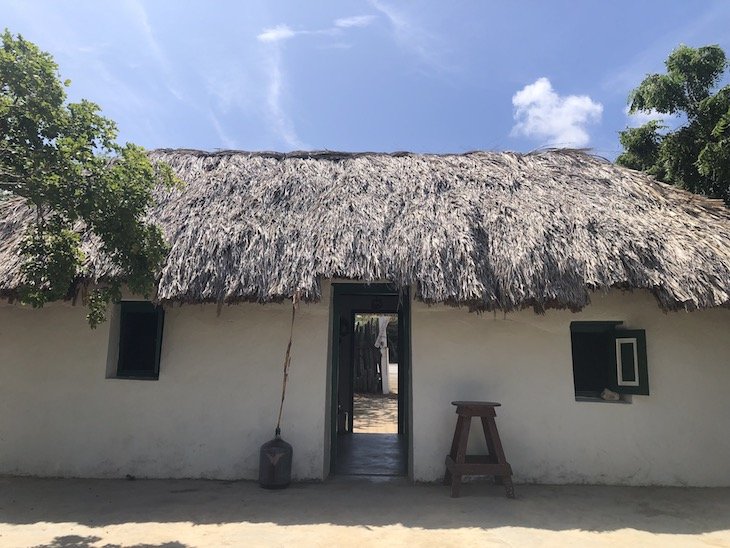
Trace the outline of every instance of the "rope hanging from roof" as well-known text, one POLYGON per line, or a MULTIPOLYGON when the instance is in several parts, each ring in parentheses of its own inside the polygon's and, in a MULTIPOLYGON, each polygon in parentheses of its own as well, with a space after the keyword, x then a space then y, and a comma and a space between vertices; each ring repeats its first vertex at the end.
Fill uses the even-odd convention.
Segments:
POLYGON ((288 378, 291 361, 291 350, 293 338, 293 332, 297 307, 298 307, 300 295, 298 290, 292 297, 292 311, 290 327, 290 335, 286 350, 283 368, 283 376, 281 400, 276 429, 275 432, 276 436, 280 436, 281 432, 280 426, 282 416, 288 378))

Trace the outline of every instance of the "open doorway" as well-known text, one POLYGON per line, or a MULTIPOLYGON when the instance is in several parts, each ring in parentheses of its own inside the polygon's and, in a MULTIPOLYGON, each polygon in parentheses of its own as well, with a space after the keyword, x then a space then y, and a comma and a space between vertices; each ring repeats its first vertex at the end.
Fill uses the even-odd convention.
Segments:
POLYGON ((353 385, 353 433, 398 434, 398 314, 355 313, 354 317, 353 385))
POLYGON ((408 474, 408 433, 409 385, 408 296, 396 292, 387 285, 338 284, 334 287, 332 349, 332 407, 331 472, 338 475, 366 475, 399 476, 408 474))

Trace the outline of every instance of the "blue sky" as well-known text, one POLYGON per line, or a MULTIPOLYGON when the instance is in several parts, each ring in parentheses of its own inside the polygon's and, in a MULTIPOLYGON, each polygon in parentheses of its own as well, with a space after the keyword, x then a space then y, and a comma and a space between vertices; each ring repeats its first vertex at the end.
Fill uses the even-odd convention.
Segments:
POLYGON ((460 152, 477 149, 526 151, 546 146, 581 146, 612 159, 619 153, 618 131, 640 121, 625 114, 627 93, 648 73, 662 71, 664 58, 680 43, 696 46, 719 43, 730 55, 730 1, 498 1, 292 0, 195 2, 180 0, 56 1, 0 0, 0 26, 21 34, 55 56, 63 77, 71 79, 70 99, 88 98, 101 105, 104 113, 118 123, 121 141, 132 141, 149 148, 176 147, 208 149, 281 150, 308 149, 440 152, 460 152))

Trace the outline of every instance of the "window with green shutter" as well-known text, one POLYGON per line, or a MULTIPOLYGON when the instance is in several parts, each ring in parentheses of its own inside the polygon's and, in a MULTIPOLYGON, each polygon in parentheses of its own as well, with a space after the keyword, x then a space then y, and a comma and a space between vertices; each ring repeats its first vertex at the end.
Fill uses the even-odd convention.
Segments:
POLYGON ((621 321, 604 321, 602 322, 572 322, 570 327, 575 393, 576 399, 599 399, 606 389, 618 394, 649 395, 649 389, 645 330, 620 329, 621 321))
POLYGON ((160 306, 156 306, 149 302, 131 301, 122 301, 120 307, 118 360, 116 371, 116 378, 143 379, 158 379, 164 320, 164 309, 160 306))

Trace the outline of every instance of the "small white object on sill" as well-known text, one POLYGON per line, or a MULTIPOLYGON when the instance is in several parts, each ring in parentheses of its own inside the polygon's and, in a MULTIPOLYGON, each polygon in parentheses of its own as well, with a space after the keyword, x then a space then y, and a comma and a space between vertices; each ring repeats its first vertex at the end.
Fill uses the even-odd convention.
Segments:
POLYGON ((618 401, 620 400, 620 396, 618 393, 614 392, 607 388, 605 388, 601 393, 600 398, 606 401, 618 401))

